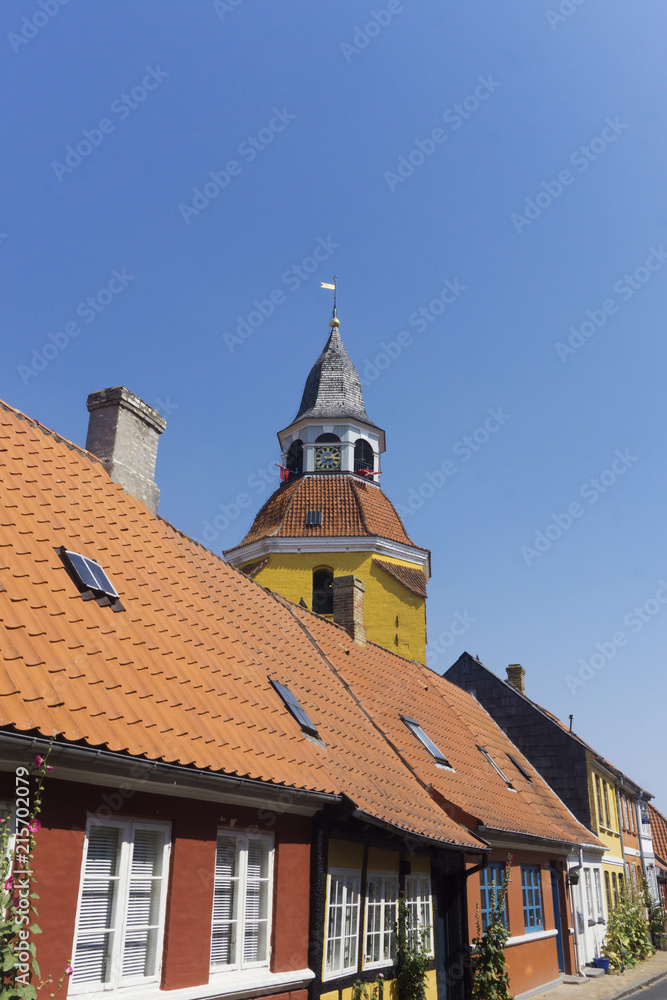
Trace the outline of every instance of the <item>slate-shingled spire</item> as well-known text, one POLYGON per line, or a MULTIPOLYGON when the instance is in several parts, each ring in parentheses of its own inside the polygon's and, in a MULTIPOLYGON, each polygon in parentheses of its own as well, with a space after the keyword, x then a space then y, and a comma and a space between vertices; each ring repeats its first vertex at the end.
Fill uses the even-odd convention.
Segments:
POLYGON ((340 322, 335 314, 330 323, 331 333, 326 345, 311 370, 306 381, 300 406, 294 421, 304 418, 348 418, 360 421, 371 426, 375 426, 366 413, 359 375, 344 346, 339 332, 340 322))

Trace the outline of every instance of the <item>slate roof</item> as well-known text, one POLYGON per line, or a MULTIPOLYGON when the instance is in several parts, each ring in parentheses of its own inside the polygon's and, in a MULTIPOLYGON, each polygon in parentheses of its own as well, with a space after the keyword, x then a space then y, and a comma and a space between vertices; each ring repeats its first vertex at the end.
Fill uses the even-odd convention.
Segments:
POLYGON ((602 847, 597 838, 578 821, 474 697, 416 661, 408 661, 370 642, 365 649, 355 648, 345 634, 336 636, 336 626, 296 606, 293 612, 303 623, 344 681, 421 783, 490 830, 576 844, 583 843, 602 847), (441 768, 401 719, 401 714, 413 717, 448 760, 452 770, 441 768), (510 780, 515 792, 511 790, 476 746, 484 746, 510 780), (532 782, 525 778, 509 758, 511 753, 531 775, 532 782))
POLYGON ((366 412, 359 375, 344 346, 338 328, 334 326, 325 347, 310 371, 306 381, 300 406, 293 422, 302 418, 349 418, 375 427, 366 412))
POLYGON ((591 753, 597 762, 610 770, 635 794, 643 792, 647 796, 651 795, 602 756, 558 717, 517 689, 508 681, 497 675, 471 654, 464 652, 445 673, 445 677, 464 688, 475 688, 476 697, 505 731, 521 745, 525 753, 531 757, 551 786, 563 799, 584 824, 593 824, 596 820, 591 814, 587 771, 586 752, 591 753))
POLYGON ((99 460, 4 404, 0 408, 0 726, 90 746, 295 788, 349 796, 363 815, 419 836, 474 849, 481 841, 442 811, 413 777, 346 689, 287 605, 150 511, 111 480, 99 460), (62 546, 93 559, 103 567, 121 597, 122 613, 83 599, 56 550, 62 546), (270 678, 287 684, 317 726, 323 745, 306 737, 272 686, 270 678))
POLYGON ((379 486, 360 479, 352 474, 338 473, 326 475, 307 474, 279 487, 268 499, 258 513, 250 530, 239 544, 225 553, 235 553, 244 546, 264 538, 309 537, 344 537, 357 536, 380 537, 406 545, 416 547, 407 534, 398 514, 379 486), (318 509, 323 512, 321 527, 305 527, 306 512, 318 509))

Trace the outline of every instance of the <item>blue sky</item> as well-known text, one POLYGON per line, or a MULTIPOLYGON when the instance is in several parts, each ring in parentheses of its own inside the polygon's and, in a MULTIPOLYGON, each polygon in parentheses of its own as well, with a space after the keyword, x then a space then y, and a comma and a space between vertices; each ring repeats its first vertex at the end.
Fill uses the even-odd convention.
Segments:
POLYGON ((382 483, 415 542, 433 550, 428 612, 430 664, 442 671, 466 648, 500 675, 509 662, 525 665, 528 694, 566 720, 573 713, 575 730, 667 806, 663 745, 667 611, 666 463, 664 382, 667 261, 665 4, 655 0, 632 6, 616 0, 499 0, 495 3, 417 0, 260 3, 255 0, 163 0, 159 3, 5 0, 0 13, 0 70, 6 101, 0 251, 4 261, 2 398, 78 443, 85 444, 88 392, 123 383, 168 416, 157 468, 162 515, 218 552, 238 542, 269 491, 279 454, 275 433, 293 418, 308 371, 327 338, 331 300, 318 286, 337 272, 342 337, 363 378, 368 415, 388 432, 382 483))

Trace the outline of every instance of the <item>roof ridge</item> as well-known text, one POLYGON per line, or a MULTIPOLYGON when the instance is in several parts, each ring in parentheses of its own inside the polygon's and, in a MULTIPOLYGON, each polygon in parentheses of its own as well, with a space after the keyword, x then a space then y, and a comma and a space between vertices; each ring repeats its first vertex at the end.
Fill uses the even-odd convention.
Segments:
POLYGON ((58 442, 64 444, 92 462, 103 465, 100 459, 91 452, 54 431, 50 428, 0 399, 0 409, 13 414, 33 427, 38 429, 58 442))

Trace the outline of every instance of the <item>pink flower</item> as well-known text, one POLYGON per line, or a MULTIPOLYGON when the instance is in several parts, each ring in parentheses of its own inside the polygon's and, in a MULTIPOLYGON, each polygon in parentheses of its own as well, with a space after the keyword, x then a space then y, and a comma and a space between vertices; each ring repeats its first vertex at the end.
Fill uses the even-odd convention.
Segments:
POLYGON ((72 966, 68 965, 65 970, 65 975, 71 975, 74 971, 72 966))
POLYGON ((32 818, 28 824, 28 828, 31 833, 37 833, 41 828, 41 823, 40 819, 32 818))
POLYGON ((379 972, 378 978, 380 979, 384 979, 384 974, 380 973, 379 972))
POLYGON ((5 890, 10 891, 12 890, 14 882, 14 876, 11 876, 6 880, 5 885, 5 890))
POLYGON ((46 769, 47 773, 51 772, 53 769, 53 767, 49 765, 46 769))
POLYGON ((43 758, 39 755, 38 754, 35 758, 35 766, 40 769, 44 762, 43 758))

